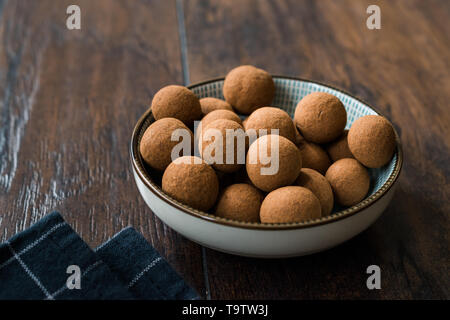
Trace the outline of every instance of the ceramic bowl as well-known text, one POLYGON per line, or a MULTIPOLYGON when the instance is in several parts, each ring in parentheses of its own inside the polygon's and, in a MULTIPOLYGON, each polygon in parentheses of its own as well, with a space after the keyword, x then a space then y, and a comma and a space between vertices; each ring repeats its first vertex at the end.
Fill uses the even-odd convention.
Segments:
MULTIPOLYGON (((248 223, 225 219, 189 207, 173 199, 162 191, 160 184, 162 174, 151 170, 143 161, 138 151, 139 142, 146 128, 155 121, 150 108, 139 120, 134 129, 131 142, 131 159, 133 172, 138 189, 146 203, 154 213, 167 225, 187 238, 204 246, 232 254, 255 257, 272 258, 288 257, 305 255, 328 249, 351 239, 375 222, 391 201, 402 164, 402 152, 399 137, 396 133, 397 147, 394 156, 388 164, 378 169, 369 169, 371 180, 370 190, 365 199, 356 205, 348 208, 335 208, 332 215, 315 220, 298 223, 274 224, 248 223)), ((366 103, 343 91, 321 83, 297 78, 273 76, 277 91, 272 105, 283 109, 293 116, 296 105, 301 98, 312 92, 319 91, 331 93, 339 98, 345 106, 347 113, 347 129, 358 118, 365 115, 380 113, 366 103)), ((223 78, 195 84, 188 87, 200 98, 207 97, 223 98, 222 92, 223 78)))

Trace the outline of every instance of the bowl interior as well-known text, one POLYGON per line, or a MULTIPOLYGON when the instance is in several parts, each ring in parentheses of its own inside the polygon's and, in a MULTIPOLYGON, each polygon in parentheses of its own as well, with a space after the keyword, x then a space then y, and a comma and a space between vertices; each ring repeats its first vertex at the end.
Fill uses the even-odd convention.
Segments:
MULTIPOLYGON (((370 107, 362 102, 338 90, 319 84, 308 81, 278 77, 274 77, 275 87, 276 85, 275 97, 272 106, 278 107, 284 110, 293 118, 297 103, 305 96, 313 92, 326 92, 334 95, 340 99, 344 105, 347 112, 347 122, 346 129, 349 129, 354 121, 359 118, 366 115, 377 115, 378 113, 370 107)), ((377 192, 386 182, 394 170, 397 159, 397 152, 388 164, 383 167, 375 169, 369 169, 371 179, 371 183, 367 198, 377 192)), ((219 80, 192 86, 191 89, 199 98, 212 97, 224 99, 222 92, 223 80, 219 80)), ((340 207, 336 206, 333 211, 333 213, 341 209, 340 207)))

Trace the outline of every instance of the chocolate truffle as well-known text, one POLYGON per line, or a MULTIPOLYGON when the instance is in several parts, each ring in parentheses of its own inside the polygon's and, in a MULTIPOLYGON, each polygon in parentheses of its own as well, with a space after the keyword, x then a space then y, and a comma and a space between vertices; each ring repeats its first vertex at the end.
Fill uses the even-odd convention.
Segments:
POLYGON ((394 130, 390 122, 381 116, 375 115, 367 115, 356 120, 352 125, 348 134, 348 144, 350 150, 356 159, 369 168, 378 168, 388 163, 391 159, 394 153, 396 147, 396 143, 394 130))
POLYGON ((323 175, 316 171, 312 169, 306 168, 302 168, 299 176, 296 181, 298 185, 306 188, 313 192, 313 193, 318 199, 321 205, 321 216, 324 217, 329 215, 332 211, 334 203, 334 199, 332 189, 327 179, 323 175))
POLYGON ((348 137, 348 130, 345 130, 341 136, 336 140, 325 146, 327 152, 333 162, 335 162, 338 160, 345 158, 354 158, 354 157, 350 150, 348 146, 347 135, 348 137))
POLYGON ((156 120, 168 117, 172 117, 178 119, 188 126, 192 125, 193 121, 202 117, 202 112, 199 100, 193 92, 185 87, 176 85, 169 85, 159 90, 153 98, 151 106, 153 114, 156 120))
POLYGON ((217 98, 211 97, 207 97, 199 100, 201 107, 202 112, 205 116, 206 115, 211 112, 217 110, 226 110, 233 111, 231 105, 227 102, 223 100, 217 98))
POLYGON ((289 223, 300 222, 320 218, 321 214, 321 206, 318 199, 309 189, 298 186, 287 186, 274 190, 268 194, 263 201, 260 211, 260 219, 262 223, 289 223))
POLYGON ((262 135, 260 130, 266 130, 266 134, 273 134, 270 129, 278 129, 279 133, 278 134, 290 140, 295 143, 295 132, 296 130, 293 122, 288 113, 281 109, 273 107, 263 107, 256 110, 249 116, 245 126, 247 132, 248 131, 254 129, 255 133, 258 137, 262 135))
POLYGON ((338 98, 331 94, 323 92, 314 92, 304 97, 297 105, 294 117, 295 123, 306 140, 317 143, 325 143, 333 141, 341 135, 345 127, 347 119, 347 115, 344 106, 338 98))
POLYGON ((302 159, 302 167, 314 169, 324 175, 326 171, 331 164, 331 162, 325 150, 320 146, 314 143, 308 142, 305 140, 297 145, 301 153, 302 159))
POLYGON ((259 213, 262 201, 263 201, 263 196, 258 189, 248 184, 243 183, 239 184, 234 184, 227 187, 220 195, 216 206, 215 213, 217 216, 230 219, 248 222, 259 222, 259 213))
POLYGON ((367 169, 356 160, 354 159, 344 158, 332 164, 327 171, 325 176, 329 182, 333 190, 336 201, 343 206, 351 206, 356 204, 363 200, 367 194, 370 184, 370 178, 367 169))
MULTIPOLYGON (((155 169, 160 170, 164 170, 172 161, 172 151, 175 146, 181 142, 177 140, 172 141, 171 137, 173 132, 179 129, 184 130, 189 133, 191 143, 193 140, 193 135, 190 129, 185 126, 180 120, 173 118, 163 118, 152 123, 146 130, 140 142, 140 152, 145 162, 155 169)), ((188 155, 192 155, 192 150, 190 150, 188 155)))
POLYGON ((249 65, 244 65, 232 69, 227 75, 224 81, 223 90, 224 99, 229 103, 239 112, 243 114, 249 114, 258 108, 261 107, 270 105, 275 95, 275 86, 272 78, 270 74, 263 70, 249 65))
POLYGON ((202 131, 202 138, 200 144, 202 157, 206 162, 211 164, 217 170, 225 172, 234 172, 240 169, 245 162, 245 153, 248 146, 247 139, 243 127, 238 123, 234 121, 226 119, 218 119, 206 125, 202 131), (233 153, 231 161, 227 161, 227 154, 231 149, 233 153), (215 134, 220 134, 220 140, 216 140, 215 134), (216 155, 216 150, 220 150, 221 155, 216 155), (229 135, 231 132, 236 137, 229 135), (227 134, 230 136, 227 138, 227 134))
POLYGON ((249 178, 256 187, 264 191, 269 192, 280 187, 292 184, 298 176, 302 167, 302 158, 300 152, 293 142, 284 137, 276 135, 264 135, 253 142, 250 146, 247 155, 246 168, 249 178), (277 139, 278 141, 278 149, 277 146, 277 139))
POLYGON ((192 156, 183 156, 173 161, 166 169, 163 175, 162 182, 162 190, 172 197, 180 202, 199 210, 206 211, 210 209, 214 204, 218 195, 219 185, 217 177, 213 168, 200 158, 192 156))
POLYGON ((201 131, 202 127, 205 127, 210 123, 216 120, 221 119, 226 119, 234 121, 240 124, 242 124, 241 120, 238 115, 234 112, 229 110, 216 110, 209 113, 204 117, 202 119, 196 131, 196 136, 199 137, 201 136, 201 131))

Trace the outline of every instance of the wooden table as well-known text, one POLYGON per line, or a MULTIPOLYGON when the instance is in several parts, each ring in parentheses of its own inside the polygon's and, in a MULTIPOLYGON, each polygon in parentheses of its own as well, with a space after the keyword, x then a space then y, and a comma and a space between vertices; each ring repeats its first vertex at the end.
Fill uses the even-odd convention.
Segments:
POLYGON ((26 228, 52 210, 58 210, 89 245, 95 247, 126 226, 132 225, 150 241, 180 274, 207 299, 388 299, 449 298, 449 236, 450 61, 450 2, 445 0, 337 1, 268 1, 264 0, 200 1, 39 0, 33 1, 0 1, 0 239, 4 240, 26 228), (132 128, 159 88, 168 84, 187 84, 223 75, 238 64, 254 64, 273 73, 314 79, 345 89, 374 105, 390 118, 401 136, 405 161, 396 195, 383 216, 365 232, 337 248, 306 257, 277 260, 260 260, 227 255, 200 247, 163 225, 146 206, 138 193, 131 173, 128 150, 132 128), (374 2, 381 7, 381 30, 368 30, 366 8, 374 2), (380 265, 382 290, 368 290, 366 268, 372 264, 380 265), (81 30, 68 30, 66 8, 73 3, 81 7, 81 30))

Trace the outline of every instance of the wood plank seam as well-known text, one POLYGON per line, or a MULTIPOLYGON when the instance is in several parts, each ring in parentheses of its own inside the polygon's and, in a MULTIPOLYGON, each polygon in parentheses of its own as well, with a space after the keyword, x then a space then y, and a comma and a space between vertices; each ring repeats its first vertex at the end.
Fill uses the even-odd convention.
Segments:
MULTIPOLYGON (((187 86, 190 82, 189 67, 188 63, 187 48, 187 42, 185 25, 184 20, 184 11, 183 4, 182 0, 176 0, 176 7, 178 24, 178 28, 180 44, 180 51, 184 85, 187 86)), ((209 281, 208 270, 205 248, 202 245, 202 261, 203 273, 205 289, 205 296, 207 300, 211 300, 211 293, 209 281)))

